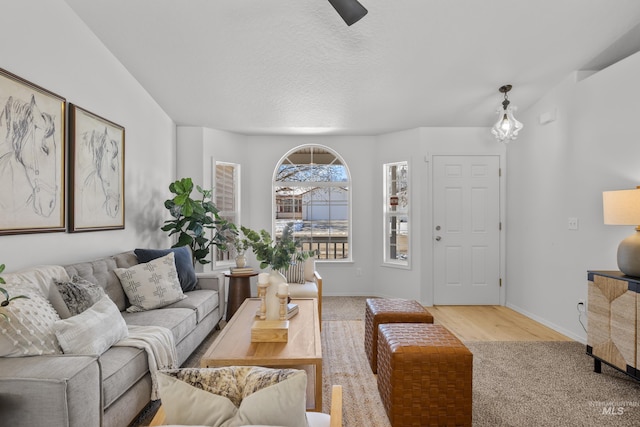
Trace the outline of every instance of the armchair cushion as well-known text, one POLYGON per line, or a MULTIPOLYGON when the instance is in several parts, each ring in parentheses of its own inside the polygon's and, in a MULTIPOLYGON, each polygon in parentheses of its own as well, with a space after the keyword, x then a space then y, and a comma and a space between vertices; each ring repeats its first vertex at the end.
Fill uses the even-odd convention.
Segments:
POLYGON ((285 369, 273 369, 258 367, 228 367, 222 368, 183 369, 162 371, 159 375, 160 395, 168 424, 197 425, 208 425, 216 427, 231 427, 249 425, 257 423, 287 427, 298 427, 307 426, 305 409, 306 403, 306 374, 303 370, 285 369))

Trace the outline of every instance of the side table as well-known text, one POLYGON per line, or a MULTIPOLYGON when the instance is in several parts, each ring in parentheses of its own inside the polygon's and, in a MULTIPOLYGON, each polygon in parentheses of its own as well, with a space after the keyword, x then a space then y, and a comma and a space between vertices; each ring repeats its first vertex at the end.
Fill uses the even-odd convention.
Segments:
POLYGON ((258 272, 247 273, 243 274, 236 274, 229 272, 225 272, 225 276, 229 278, 228 298, 226 320, 228 322, 242 304, 246 298, 250 298, 251 296, 250 278, 258 275, 258 272))

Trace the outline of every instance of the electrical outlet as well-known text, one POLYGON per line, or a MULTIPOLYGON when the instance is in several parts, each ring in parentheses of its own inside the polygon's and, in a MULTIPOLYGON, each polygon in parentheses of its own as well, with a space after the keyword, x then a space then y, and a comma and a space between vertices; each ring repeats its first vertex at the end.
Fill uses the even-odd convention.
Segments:
POLYGON ((568 229, 571 230, 578 230, 578 218, 574 217, 569 217, 568 220, 568 229))
POLYGON ((586 307, 585 300, 583 299, 579 299, 578 302, 577 306, 577 310, 582 313, 586 311, 586 307))

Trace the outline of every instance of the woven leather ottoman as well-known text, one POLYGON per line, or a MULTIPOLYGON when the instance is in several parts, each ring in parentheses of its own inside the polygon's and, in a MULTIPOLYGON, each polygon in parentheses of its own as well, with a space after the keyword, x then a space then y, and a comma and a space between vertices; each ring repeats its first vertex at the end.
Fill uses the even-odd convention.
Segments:
POLYGON ((416 426, 472 426, 472 371, 473 355, 462 342, 441 325, 411 323, 411 324, 394 323, 379 325, 378 348, 378 389, 386 412, 393 427, 416 426))
POLYGON ((386 323, 433 323, 433 317, 421 304, 414 300, 396 299, 373 298, 366 300, 365 325, 365 336, 364 347, 373 373, 377 372, 378 325, 386 323))

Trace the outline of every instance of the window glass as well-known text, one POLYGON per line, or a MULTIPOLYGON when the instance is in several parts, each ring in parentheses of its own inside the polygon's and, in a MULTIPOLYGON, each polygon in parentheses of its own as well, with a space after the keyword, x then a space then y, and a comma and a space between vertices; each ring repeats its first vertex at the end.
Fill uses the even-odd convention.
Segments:
POLYGON ((385 202, 384 213, 384 227, 385 233, 384 240, 385 244, 384 253, 384 262, 396 265, 409 266, 409 253, 410 249, 409 240, 409 226, 410 222, 409 213, 409 203, 408 162, 398 162, 396 163, 389 163, 384 165, 384 198, 385 202))
POLYGON ((326 147, 310 145, 300 147, 287 154, 277 167, 273 185, 275 210, 274 225, 276 238, 280 237, 285 226, 289 223, 293 224, 294 236, 302 245, 302 249, 316 251, 319 260, 344 260, 351 259, 350 246, 350 181, 348 169, 336 153, 326 147))

